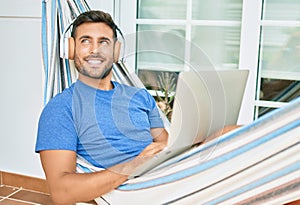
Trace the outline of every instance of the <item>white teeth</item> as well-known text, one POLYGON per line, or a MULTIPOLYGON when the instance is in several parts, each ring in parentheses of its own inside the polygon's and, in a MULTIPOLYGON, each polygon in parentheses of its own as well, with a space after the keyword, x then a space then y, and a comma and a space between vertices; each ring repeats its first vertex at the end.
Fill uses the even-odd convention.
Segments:
POLYGON ((88 60, 88 63, 91 64, 101 64, 103 62, 100 60, 88 60))

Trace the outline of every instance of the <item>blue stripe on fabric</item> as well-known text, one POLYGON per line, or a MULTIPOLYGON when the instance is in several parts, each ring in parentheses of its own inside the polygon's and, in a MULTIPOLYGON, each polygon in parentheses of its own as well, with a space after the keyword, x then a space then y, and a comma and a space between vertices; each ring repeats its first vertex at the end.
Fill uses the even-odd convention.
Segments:
POLYGON ((224 135, 224 137, 221 136, 218 140, 216 140, 210 144, 206 145, 208 146, 199 147, 199 149, 196 149, 187 155, 186 154, 183 158, 177 159, 179 160, 173 163, 175 163, 181 161, 201 152, 202 152, 210 148, 235 138, 239 136, 244 133, 248 132, 249 128, 257 126, 269 120, 269 118, 273 117, 274 116, 282 114, 280 113, 285 113, 291 110, 295 107, 300 105, 300 97, 298 97, 285 106, 278 109, 272 111, 262 116, 255 121, 254 121, 250 124, 244 126, 232 132, 227 135, 224 135))
POLYGON ((48 50, 47 33, 47 4, 46 0, 43 0, 42 3, 42 40, 42 45, 43 59, 45 71, 45 77, 44 94, 44 105, 46 104, 47 98, 47 93, 48 75, 48 69, 49 71, 48 62, 48 50))
POLYGON ((300 169, 300 161, 296 162, 296 163, 286 167, 276 172, 252 183, 251 183, 248 185, 241 187, 236 190, 218 198, 204 204, 210 205, 219 204, 224 201, 237 196, 245 192, 249 191, 262 185, 277 179, 300 169))
MULTIPOLYGON (((64 59, 65 63, 65 67, 67 78, 67 87, 71 86, 72 82, 71 77, 71 73, 70 68, 69 61, 68 59, 64 59)), ((67 30, 68 28, 68 26, 65 28, 63 24, 63 19, 62 21, 63 17, 61 3, 61 2, 62 1, 58 0, 58 3, 59 15, 61 19, 61 28, 62 34, 66 28, 67 30)), ((65 36, 61 36, 62 39, 65 36)), ((73 23, 72 21, 71 25, 73 23)))
POLYGON ((70 67, 69 60, 67 59, 65 59, 66 71, 67 73, 68 87, 71 86, 72 82, 71 77, 70 67))
POLYGON ((77 167, 78 167, 84 171, 84 173, 92 173, 93 171, 86 167, 82 165, 77 163, 77 167))
POLYGON ((118 187, 119 190, 126 191, 134 190, 143 189, 163 184, 168 183, 185 178, 203 171, 207 170, 211 168, 227 161, 238 156, 273 139, 290 130, 300 125, 300 120, 298 120, 269 134, 239 148, 212 160, 209 161, 184 170, 182 170, 176 173, 156 179, 148 181, 138 183, 134 184, 124 184, 118 187))
POLYGON ((56 8, 57 10, 56 5, 56 1, 54 0, 52 2, 51 13, 52 11, 51 15, 52 19, 51 20, 51 34, 52 32, 51 38, 51 42, 54 42, 54 36, 57 35, 54 31, 55 31, 55 26, 56 20, 55 22, 56 12, 56 8))
POLYGON ((85 10, 83 6, 80 1, 77 0, 76 2, 79 7, 79 8, 81 12, 85 12, 85 10))
POLYGON ((61 4, 60 0, 58 0, 58 7, 59 17, 61 21, 60 20, 61 24, 60 22, 60 28, 63 33, 64 30, 63 20, 61 19, 63 19, 62 12, 61 4))

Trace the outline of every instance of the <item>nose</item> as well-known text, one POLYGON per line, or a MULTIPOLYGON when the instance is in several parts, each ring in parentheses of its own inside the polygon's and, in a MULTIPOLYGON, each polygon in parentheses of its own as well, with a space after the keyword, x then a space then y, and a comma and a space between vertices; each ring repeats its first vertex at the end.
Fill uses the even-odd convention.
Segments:
POLYGON ((99 53, 100 47, 98 43, 99 42, 93 42, 91 45, 90 50, 90 54, 94 54, 99 53))

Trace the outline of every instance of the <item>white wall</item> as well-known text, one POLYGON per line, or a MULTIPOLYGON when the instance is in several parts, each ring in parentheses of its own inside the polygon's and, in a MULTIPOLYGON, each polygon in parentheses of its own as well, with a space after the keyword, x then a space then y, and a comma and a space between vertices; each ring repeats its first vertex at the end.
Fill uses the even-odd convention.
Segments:
POLYGON ((38 154, 34 154, 34 149, 38 117, 43 105, 43 72, 42 67, 40 30, 41 24, 41 1, 31 0, 24 0, 20 1, 14 0, 9 1, 5 0, 0 0, 0 26, 1 30, 0 35, 1 42, 0 51, 1 66, 0 85, 1 94, 0 109, 1 116, 0 121, 0 170, 33 176, 43 177, 43 173, 41 168, 38 154))

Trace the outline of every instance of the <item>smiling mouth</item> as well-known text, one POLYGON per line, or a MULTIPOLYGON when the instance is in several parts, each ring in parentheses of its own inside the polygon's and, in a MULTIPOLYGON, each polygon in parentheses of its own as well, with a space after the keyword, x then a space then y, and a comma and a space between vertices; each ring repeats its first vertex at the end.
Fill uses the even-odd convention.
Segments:
POLYGON ((98 65, 102 63, 103 61, 99 59, 91 59, 87 60, 88 64, 94 65, 98 65))

